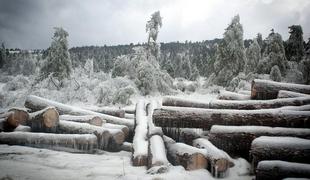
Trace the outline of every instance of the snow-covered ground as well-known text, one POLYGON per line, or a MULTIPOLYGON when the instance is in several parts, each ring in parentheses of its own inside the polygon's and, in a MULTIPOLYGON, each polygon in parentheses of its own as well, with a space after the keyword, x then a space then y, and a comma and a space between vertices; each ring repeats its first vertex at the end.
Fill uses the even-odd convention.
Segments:
MULTIPOLYGON (((14 146, 0 145, 0 179, 6 177, 10 177, 15 180, 20 179, 42 180, 69 179, 90 179, 94 180, 99 179, 131 179, 129 180, 144 179, 189 179, 193 180, 200 179, 214 179, 207 170, 185 171, 183 167, 179 166, 170 166, 168 173, 154 175, 148 174, 145 167, 133 167, 131 164, 131 153, 122 151, 121 152, 113 153, 102 151, 96 154, 77 154, 41 149, 19 146, 14 146)), ((253 178, 248 175, 250 164, 242 159, 234 160, 235 166, 230 171, 229 176, 224 179, 237 180, 249 180, 253 178)))

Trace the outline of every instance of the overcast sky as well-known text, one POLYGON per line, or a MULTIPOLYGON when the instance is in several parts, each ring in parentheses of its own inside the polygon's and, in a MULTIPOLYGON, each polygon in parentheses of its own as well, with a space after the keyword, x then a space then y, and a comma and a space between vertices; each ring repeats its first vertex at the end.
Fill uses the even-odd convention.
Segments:
POLYGON ((272 28, 281 34, 284 39, 288 39, 288 26, 294 24, 298 24, 302 25, 305 39, 310 38, 310 0, 0 0, 0 41, 5 42, 6 47, 15 47, 25 49, 42 48, 46 48, 50 45, 54 26, 63 26, 69 32, 69 47, 87 45, 111 45, 135 43, 146 41, 145 25, 151 14, 156 10, 160 10, 163 20, 163 26, 160 30, 158 41, 162 42, 181 41, 189 40, 194 41, 198 41, 217 38, 221 38, 224 31, 234 15, 239 14, 243 25, 245 38, 254 38, 259 31, 263 34, 263 39, 267 36, 272 28))

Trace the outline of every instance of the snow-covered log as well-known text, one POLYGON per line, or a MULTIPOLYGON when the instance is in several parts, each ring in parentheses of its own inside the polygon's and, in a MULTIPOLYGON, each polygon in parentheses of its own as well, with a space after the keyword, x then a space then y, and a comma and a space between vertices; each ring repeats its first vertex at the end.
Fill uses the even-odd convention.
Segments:
POLYGON ((251 95, 251 91, 247 90, 239 90, 238 93, 239 94, 247 95, 251 95))
POLYGON ((272 161, 263 161, 259 162, 259 163, 256 170, 256 180, 283 180, 287 178, 292 178, 293 176, 295 180, 296 180, 300 178, 304 178, 306 179, 310 178, 310 164, 296 163, 289 162, 283 161, 274 160, 272 161))
POLYGON ((222 178, 227 176, 228 174, 228 169, 233 166, 234 166, 234 164, 232 160, 227 153, 222 150, 219 149, 206 139, 202 138, 199 138, 193 141, 193 146, 198 148, 205 149, 206 149, 206 153, 205 156, 207 157, 208 163, 208 168, 213 176, 216 177, 222 178))
POLYGON ((290 136, 310 139, 310 129, 306 128, 284 128, 278 127, 254 126, 229 126, 213 125, 208 135, 210 141, 218 148, 223 150, 232 156, 237 157, 241 157, 249 159, 249 153, 251 146, 252 141, 256 138, 262 136, 290 136))
POLYGON ((53 107, 48 107, 36 112, 30 113, 30 117, 28 122, 27 125, 29 125, 31 127, 31 131, 34 132, 42 132, 55 133, 57 129, 57 126, 59 122, 59 115, 57 110, 53 107))
POLYGON ((125 110, 115 107, 85 107, 86 110, 88 110, 104 114, 113 116, 123 118, 125 117, 125 110))
POLYGON ((31 132, 31 127, 29 126, 20 125, 18 126, 14 129, 14 132, 31 132))
POLYGON ((123 108, 124 109, 125 113, 130 114, 135 114, 136 108, 135 106, 132 106, 123 108))
POLYGON ((300 106, 285 106, 277 109, 283 110, 287 110, 300 111, 310 111, 310 104, 306 105, 300 106))
POLYGON ((130 119, 134 119, 134 114, 125 113, 124 118, 130 119))
POLYGON ((129 129, 128 127, 124 125, 114 124, 108 123, 104 123, 101 127, 109 129, 118 129, 122 131, 124 134, 126 139, 127 136, 128 138, 129 133, 129 129))
POLYGON ((151 168, 155 166, 166 166, 170 163, 169 162, 167 159, 166 151, 165 147, 164 142, 161 136, 157 135, 154 135, 149 138, 149 142, 148 159, 148 168, 151 168))
POLYGON ((154 111, 153 117, 153 121, 157 126, 164 127, 192 128, 199 128, 210 129, 212 125, 255 125, 277 127, 285 127, 306 128, 310 128, 310 111, 294 111, 273 109, 265 110, 234 110, 212 109, 189 108, 179 107, 163 107, 154 111))
POLYGON ((2 132, 0 135, 0 144, 17 145, 26 146, 56 150, 64 151, 69 152, 82 152, 93 153, 93 151, 97 146, 97 137, 92 134, 83 135, 77 134, 63 134, 41 133, 19 132, 14 132, 6 133, 2 132))
POLYGON ((80 123, 67 121, 60 121, 57 129, 58 133, 69 134, 94 134, 97 136, 98 142, 98 148, 100 149, 112 151, 119 151, 120 147, 123 143, 125 138, 124 134, 121 130, 117 129, 112 129, 100 127, 84 123, 80 123))
POLYGON ((200 108, 211 109, 232 109, 245 110, 264 109, 268 109, 277 108, 285 106, 299 106, 303 105, 310 104, 310 96, 306 96, 308 97, 286 98, 282 99, 262 100, 251 100, 247 101, 243 100, 212 100, 209 102, 201 102, 184 99, 175 97, 165 97, 162 102, 163 106, 167 106, 188 107, 200 108))
POLYGON ((302 97, 309 96, 309 94, 305 94, 291 91, 281 90, 278 92, 277 98, 289 98, 302 97))
POLYGON ((251 98, 254 99, 276 99, 280 90, 284 90, 302 93, 306 94, 310 94, 310 85, 305 85, 289 83, 284 83, 267 80, 264 80, 256 79, 252 81, 251 92, 251 98))
POLYGON ((61 120, 77 122, 82 123, 86 123, 97 126, 101 126, 106 122, 102 120, 99 116, 91 115, 84 115, 80 116, 70 115, 60 115, 59 118, 61 120))
POLYGON ((59 114, 64 115, 62 114, 79 115, 93 115, 98 116, 104 120, 110 123, 125 125, 132 129, 134 124, 132 120, 117 117, 100 113, 94 112, 95 111, 86 110, 81 108, 63 104, 36 96, 32 95, 31 95, 29 96, 28 96, 25 102, 25 106, 33 111, 41 110, 42 109, 48 106, 54 106, 58 110, 59 114))
POLYGON ((157 108, 157 102, 154 100, 151 101, 151 102, 147 104, 146 108, 148 121, 148 136, 149 138, 154 135, 158 135, 163 136, 163 132, 161 127, 157 127, 154 125, 152 116, 153 116, 154 109, 157 108))
POLYGON ((132 152, 132 147, 133 149, 132 145, 133 144, 129 142, 125 142, 120 146, 120 150, 127 151, 128 152, 132 152))
POLYGON ((237 93, 224 90, 221 90, 217 98, 221 100, 250 100, 251 98, 251 96, 250 95, 246 95, 237 93))
POLYGON ((17 126, 21 124, 26 125, 26 124, 29 119, 29 114, 25 108, 12 108, 0 114, 0 120, 1 118, 0 125, 0 132, 2 131, 9 132, 14 131, 14 130, 17 126))
POLYGON ((206 169, 208 163, 206 158, 204 154, 206 154, 206 150, 201 149, 181 143, 166 143, 167 147, 168 160, 174 165, 181 165, 187 170, 206 169))
POLYGON ((252 162, 253 167, 256 168, 258 162, 265 160, 280 160, 293 162, 304 163, 310 163, 310 140, 306 139, 299 138, 293 137, 276 137, 262 136, 253 140, 250 151, 252 162))
POLYGON ((148 140, 147 136, 148 128, 148 122, 146 114, 145 102, 143 100, 139 100, 136 105, 135 118, 135 133, 133 139, 133 151, 132 160, 133 166, 147 166, 148 160, 148 140))

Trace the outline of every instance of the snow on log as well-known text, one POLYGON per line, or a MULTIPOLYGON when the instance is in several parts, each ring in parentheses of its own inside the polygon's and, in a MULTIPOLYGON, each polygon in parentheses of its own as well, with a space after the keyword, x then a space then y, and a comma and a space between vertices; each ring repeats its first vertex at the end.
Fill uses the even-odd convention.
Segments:
POLYGON ((251 151, 250 151, 252 162, 253 167, 256 168, 258 162, 265 160, 280 160, 293 162, 304 163, 310 163, 310 140, 306 139, 299 138, 293 137, 274 137, 262 136, 253 140, 251 147, 251 151))
POLYGON ((217 178, 223 178, 227 176, 228 175, 228 171, 230 167, 234 166, 233 160, 231 159, 227 153, 221 150, 214 146, 211 142, 206 139, 202 138, 199 138, 193 141, 193 146, 198 148, 205 149, 206 149, 206 153, 205 156, 207 157, 208 163, 208 167, 212 175, 217 178))
POLYGON ((75 134, 63 134, 41 133, 19 132, 6 133, 2 132, 0 135, 0 144, 17 145, 34 147, 41 148, 71 152, 80 152, 93 153, 93 151, 97 146, 97 136, 90 134, 85 135, 75 134))
POLYGON ((251 91, 247 90, 240 90, 236 93, 246 95, 251 95, 251 91))
POLYGON ((201 149, 181 143, 166 143, 167 147, 168 159, 173 165, 181 165, 187 170, 206 169, 208 163, 206 158, 204 155, 206 152, 206 150, 201 149))
POLYGON ((42 132, 55 133, 57 129, 57 126, 59 122, 59 115, 57 110, 53 107, 48 107, 36 112, 30 113, 30 117, 28 122, 27 125, 29 125, 31 127, 31 131, 34 132, 42 132))
POLYGON ((308 97, 286 98, 282 99, 262 100, 251 100, 247 101, 243 100, 212 100, 208 102, 201 102, 189 100, 181 98, 173 97, 164 97, 162 101, 162 105, 165 106, 189 107, 197 108, 214 109, 232 109, 245 110, 264 109, 268 109, 277 108, 285 106, 299 106, 303 105, 310 104, 310 96, 306 96, 308 97))
POLYGON ((148 132, 148 122, 146 114, 145 103, 143 100, 139 100, 136 105, 135 118, 135 133, 133 139, 133 151, 132 160, 133 166, 147 166, 148 160, 148 140, 147 136, 148 132))
POLYGON ((123 118, 125 117, 125 110, 115 107, 85 107, 86 110, 88 110, 104 114, 113 116, 123 118))
POLYGON ((309 94, 305 94, 291 91, 281 90, 278 92, 277 98, 289 98, 302 97, 309 96, 309 94))
POLYGON ((169 162, 167 159, 166 151, 165 147, 164 142, 161 136, 157 135, 154 135, 149 138, 149 142, 148 159, 148 168, 151 168, 155 166, 166 166, 170 163, 169 162))
POLYGON ((210 129, 212 125, 257 125, 261 126, 282 127, 309 128, 310 128, 310 111, 294 111, 273 109, 265 110, 234 110, 212 109, 186 108, 182 107, 164 107, 155 110, 153 116, 153 121, 157 126, 164 127, 192 128, 199 128, 210 129))
POLYGON ((125 113, 124 118, 130 119, 134 119, 134 114, 125 113))
POLYGON ((32 95, 28 96, 25 102, 25 106, 33 111, 41 110, 42 109, 48 106, 54 106, 58 110, 59 114, 64 115, 62 114, 79 115, 93 115, 98 116, 104 120, 110 123, 126 125, 130 128, 134 127, 133 126, 133 121, 128 119, 122 118, 117 117, 100 113, 94 112, 95 111, 86 110, 81 108, 63 104, 36 96, 32 95))
POLYGON ((276 99, 280 90, 284 90, 302 93, 306 94, 310 94, 310 85, 305 85, 289 83, 284 83, 267 80, 256 79, 252 81, 251 92, 251 98, 254 99, 276 99))
POLYGON ((109 129, 117 129, 121 130, 124 134, 125 138, 128 137, 129 133, 129 129, 128 127, 124 125, 114 124, 108 123, 104 123, 101 127, 109 129))
POLYGON ((217 98, 221 100, 250 100, 251 98, 251 96, 250 95, 246 95, 237 93, 224 90, 220 90, 220 92, 217 98))
POLYGON ((234 157, 241 157, 249 159, 249 153, 251 146, 252 141, 256 138, 262 136, 290 136, 302 138, 310 139, 310 129, 306 128, 283 128, 279 127, 255 126, 229 126, 213 125, 208 135, 210 141, 218 148, 223 150, 229 154, 234 157))
POLYGON ((80 123, 67 121, 60 121, 57 129, 58 133, 69 134, 94 134, 97 136, 98 142, 98 148, 100 149, 112 151, 119 151, 120 146, 123 144, 125 138, 124 134, 121 130, 117 129, 112 129, 100 127, 84 123, 80 123))
POLYGON ((14 132, 31 132, 31 127, 22 125, 20 125, 14 129, 14 132))
POLYGON ((69 115, 60 115, 59 118, 61 120, 77 122, 82 123, 86 123, 97 126, 101 126, 106 122, 102 120, 99 116, 91 115, 83 115, 79 116, 69 115))
POLYGON ((151 102, 147 104, 146 108, 147 112, 148 124, 148 136, 149 138, 154 135, 158 135, 163 136, 163 131, 161 127, 157 127, 154 125, 152 116, 153 116, 154 109, 157 108, 157 104, 155 100, 152 100, 151 102))
POLYGON ((297 163, 275 160, 271 161, 263 161, 259 162, 259 163, 256 170, 256 180, 281 180, 294 177, 295 180, 299 179, 300 178, 310 178, 310 164, 297 163))
POLYGON ((300 106, 285 106, 277 109, 283 110, 287 110, 300 111, 310 111, 310 104, 306 105, 300 106))
POLYGON ((120 146, 120 150, 127 151, 128 152, 132 152, 132 147, 133 149, 132 144, 133 143, 127 142, 122 142, 124 143, 120 146))
POLYGON ((130 114, 135 114, 136 108, 135 106, 131 106, 123 108, 125 112, 125 113, 130 114))

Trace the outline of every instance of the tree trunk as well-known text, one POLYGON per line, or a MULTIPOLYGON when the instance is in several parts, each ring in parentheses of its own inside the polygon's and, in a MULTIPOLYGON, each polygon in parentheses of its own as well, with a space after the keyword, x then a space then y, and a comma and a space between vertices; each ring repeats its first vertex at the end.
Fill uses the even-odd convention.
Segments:
POLYGON ((188 107, 200 108, 211 109, 230 109, 247 110, 264 109, 268 109, 277 108, 285 106, 299 106, 303 105, 310 104, 310 96, 306 96, 308 97, 286 98, 282 99, 264 100, 251 100, 247 101, 235 100, 212 100, 209 102, 197 102, 189 100, 179 98, 171 97, 167 97, 163 98, 162 102, 163 106, 167 106, 188 107))
POLYGON ((58 133, 71 134, 94 134, 97 136, 98 142, 98 148, 101 149, 111 151, 118 151, 120 150, 120 146, 123 144, 124 140, 125 139, 124 134, 121 130, 117 129, 112 129, 100 127, 83 123, 72 122, 68 121, 60 121, 59 124, 58 129, 58 133))
POLYGON ((169 162, 167 159, 166 151, 165 147, 164 142, 161 136, 157 135, 153 135, 153 136, 149 138, 148 157, 148 169, 149 169, 156 166, 166 166, 170 163, 169 162))
POLYGON ((133 166, 147 166, 148 160, 148 141, 147 137, 148 127, 148 123, 146 114, 145 103, 143 100, 139 100, 137 104, 136 103, 135 122, 135 133, 133 139, 133 151, 132 160, 133 166))
POLYGON ((283 161, 274 160, 274 161, 260 161, 256 170, 256 180, 282 180, 286 178, 290 178, 294 177, 294 179, 301 178, 310 178, 310 164, 295 163, 283 161))
POLYGON ((169 162, 170 162, 174 165, 181 165, 187 170, 206 169, 208 163, 206 157, 203 155, 207 152, 205 150, 194 147, 181 143, 166 143, 167 147, 168 157, 169 162))
POLYGON ((28 124, 31 128, 31 131, 34 132, 40 132, 55 133, 57 129, 57 126, 59 122, 59 115, 57 110, 53 107, 46 107, 46 108, 36 112, 34 112, 30 114, 30 118, 28 122, 28 124))
POLYGON ((217 98, 221 100, 250 100, 251 98, 251 96, 250 95, 246 95, 233 92, 222 90, 221 89, 220 93, 217 98))
POLYGON ((278 92, 278 94, 277 98, 291 98, 302 97, 309 96, 309 94, 305 94, 291 91, 281 90, 278 92))
POLYGON ((304 163, 310 163, 310 140, 306 139, 299 138, 293 137, 274 137, 262 136, 257 138, 252 142, 250 154, 251 154, 253 168, 255 169, 258 163, 259 162, 265 160, 280 160, 293 162, 304 163))
POLYGON ((212 125, 257 125, 261 126, 282 127, 309 128, 310 128, 310 112, 306 111, 301 111, 277 110, 273 109, 267 110, 233 110, 211 109, 185 108, 179 107, 164 107, 166 108, 156 109, 153 115, 153 120, 156 125, 162 127, 194 128, 210 129, 212 125))
POLYGON ((97 137, 94 135, 88 134, 90 135, 70 134, 63 134, 41 133, 19 132, 13 132, 9 133, 0 133, 0 144, 17 145, 26 146, 56 150, 64 151, 69 152, 82 152, 93 153, 94 148, 97 148, 97 137))
POLYGON ((59 118, 61 120, 77 122, 82 123, 86 123, 97 126, 101 126, 106 122, 102 120, 99 116, 91 115, 76 116, 72 115, 60 115, 59 118))
POLYGON ((84 109, 88 110, 104 114, 113 116, 123 118, 125 117, 125 110, 119 108, 105 107, 98 107, 90 108, 92 107, 87 107, 84 109))
POLYGON ((251 92, 251 98, 254 99, 276 99, 280 90, 284 90, 302 93, 306 94, 310 94, 310 85, 305 85, 289 83, 284 83, 266 80, 264 80, 256 79, 252 81, 251 92))
POLYGON ((208 167, 212 175, 217 178, 223 178, 227 176, 228 174, 228 169, 233 166, 234 166, 234 164, 232 160, 227 153, 221 150, 214 146, 211 142, 206 139, 202 138, 199 138, 193 141, 193 146, 197 147, 198 148, 206 149, 206 153, 205 156, 207 157, 208 163, 208 167))
POLYGON ((133 128, 133 124, 132 120, 121 118, 116 117, 99 113, 88 110, 83 109, 81 108, 68 105, 49 100, 39 97, 33 95, 29 95, 31 96, 28 96, 25 102, 25 106, 33 111, 41 110, 42 109, 48 106, 54 106, 58 110, 59 114, 64 115, 62 114, 79 115, 93 115, 98 116, 104 120, 110 123, 126 125, 130 128, 133 128))
POLYGON ((275 127, 275 128, 263 126, 229 126, 213 125, 208 135, 210 141, 218 148, 223 150, 229 154, 234 157, 242 157, 249 160, 249 153, 251 146, 252 141, 256 138, 262 136, 290 136, 310 139, 310 129, 296 128, 285 128, 275 127))

